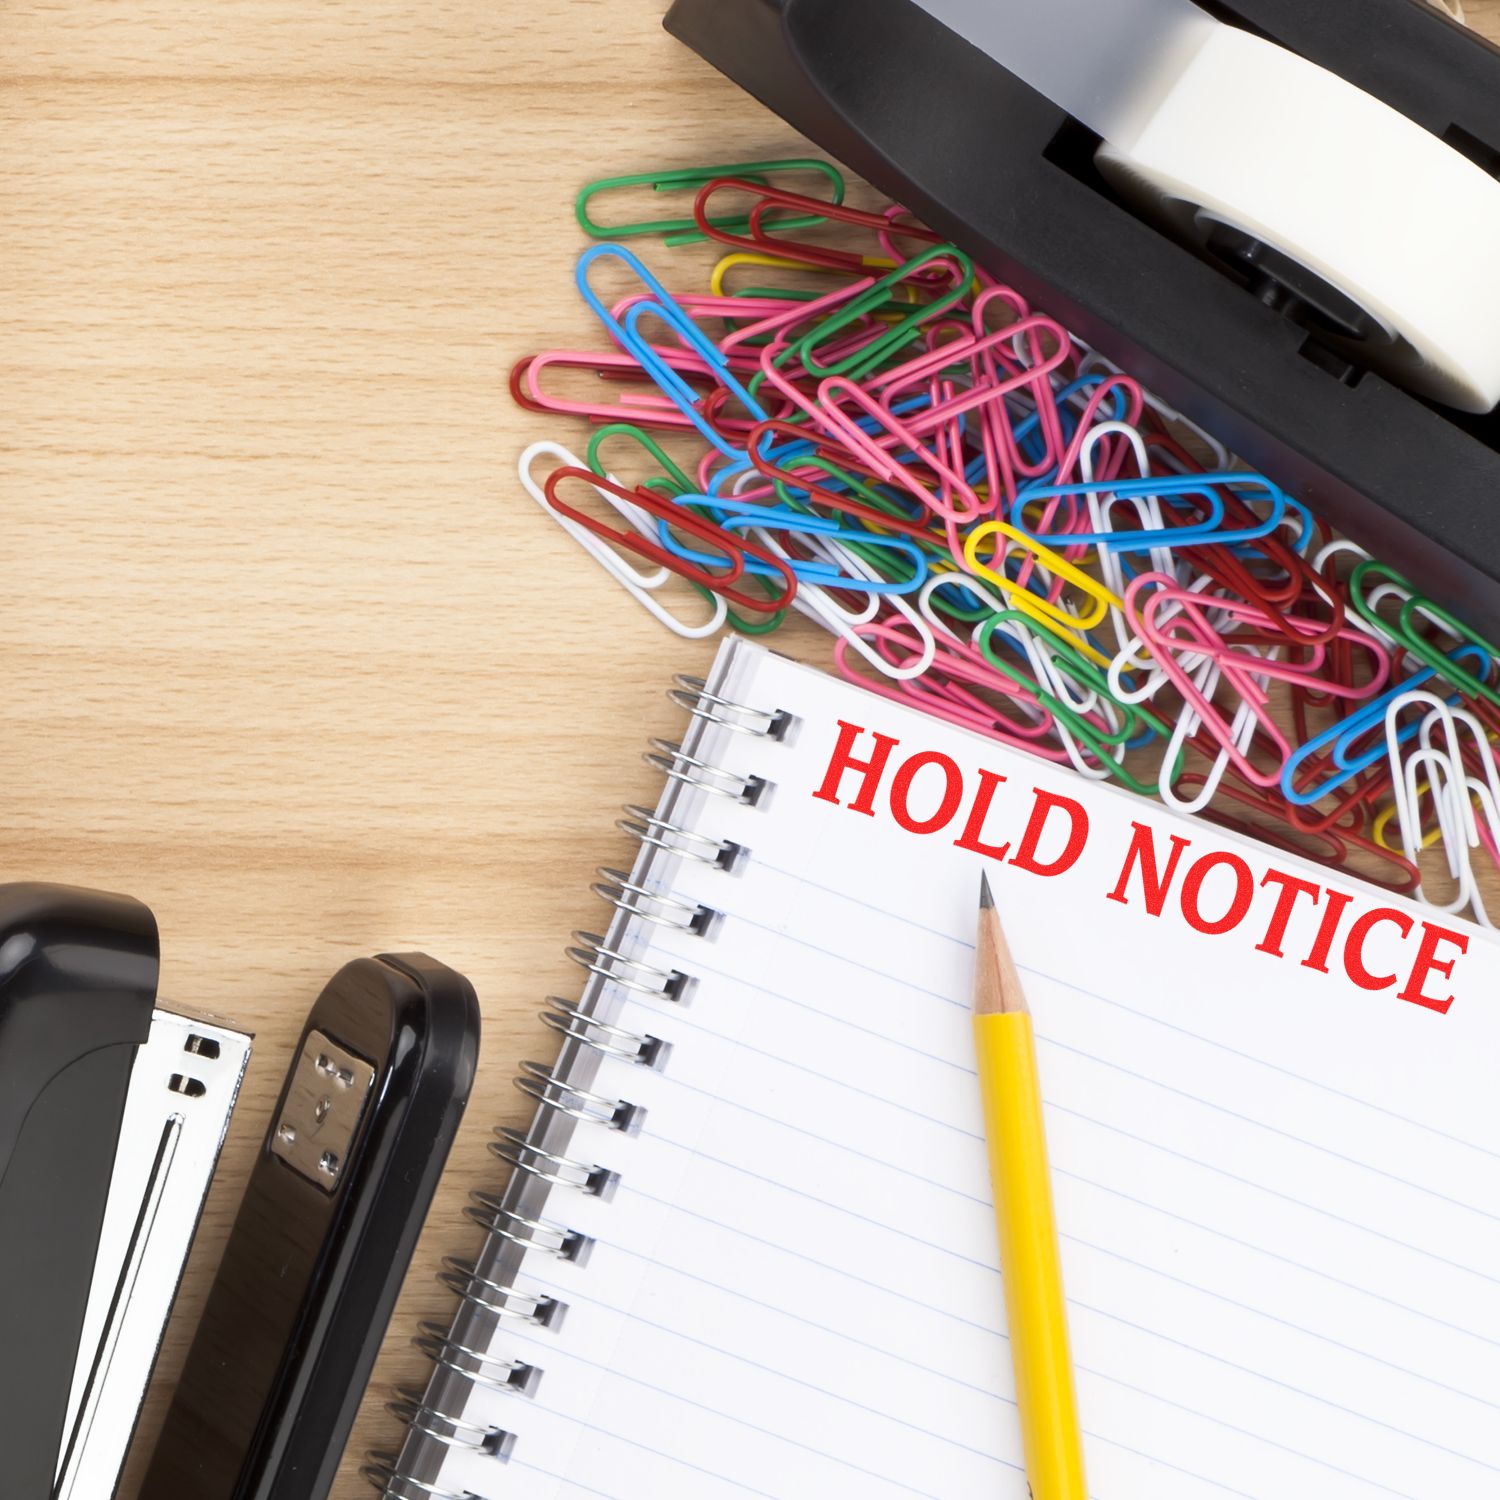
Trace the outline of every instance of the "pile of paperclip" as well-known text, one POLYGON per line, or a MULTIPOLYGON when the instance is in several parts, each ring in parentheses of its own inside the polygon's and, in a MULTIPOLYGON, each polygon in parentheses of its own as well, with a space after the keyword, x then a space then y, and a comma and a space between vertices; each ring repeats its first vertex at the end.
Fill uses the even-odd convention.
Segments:
POLYGON ((1337 867, 1350 865, 1397 891, 1422 894, 1421 851, 1440 846, 1435 908, 1487 919, 1476 876, 1500 861, 1500 781, 1491 740, 1500 727, 1500 676, 1495 649, 1260 475, 1242 471, 1221 446, 898 208, 866 213, 844 206, 844 181, 828 164, 798 160, 606 179, 579 196, 579 222, 598 237, 720 242, 726 250, 706 294, 673 295, 621 244, 594 245, 578 263, 578 287, 615 345, 605 352, 548 351, 520 361, 511 392, 527 410, 583 417, 596 426, 582 462, 556 443, 536 443, 520 463, 528 492, 653 615, 682 636, 772 632, 795 610, 831 633, 836 670, 879 694, 1337 867), (693 194, 692 216, 602 230, 588 219, 598 193, 645 188, 693 194), (668 580, 685 580, 702 594, 708 617, 688 624, 662 603, 668 580), (598 376, 596 400, 555 395, 559 368, 598 376), (630 275, 629 293, 610 305, 596 289, 602 262, 630 275), (815 174, 819 197, 782 187, 792 174, 815 174), (624 484, 605 453, 649 475, 624 484), (725 290, 749 270, 771 284, 725 290))

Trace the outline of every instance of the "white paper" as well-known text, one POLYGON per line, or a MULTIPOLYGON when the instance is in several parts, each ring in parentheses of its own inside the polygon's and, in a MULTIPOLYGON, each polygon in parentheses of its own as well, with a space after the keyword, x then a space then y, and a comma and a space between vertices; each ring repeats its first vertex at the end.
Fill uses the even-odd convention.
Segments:
MULTIPOLYGON (((750 851, 731 874, 692 863, 659 867, 674 893, 723 914, 708 939, 637 923, 639 957, 696 977, 686 1004, 624 996, 619 1022, 673 1043, 663 1072, 607 1062, 593 1089, 646 1107, 638 1136, 582 1126, 568 1150, 621 1174, 611 1201, 555 1191, 548 1215, 598 1240, 582 1268, 533 1252, 517 1285, 568 1305, 556 1330, 503 1325, 496 1346, 545 1370, 534 1399, 475 1392, 465 1417, 517 1434, 511 1461, 455 1452, 438 1483, 488 1500, 594 1496, 615 1500, 925 1496, 943 1500, 1026 1496, 972 1056, 969 1008, 978 875, 987 872, 1035 1014, 1091 1492, 1097 1500, 1439 1500, 1500 1495, 1500 1114, 1492 1081, 1500 1044, 1500 965, 1494 940, 1471 926, 1446 1015, 1256 951, 1246 929, 1214 937, 1109 899, 1134 822, 1192 837, 1192 855, 1230 850, 1352 893, 1350 909, 1415 907, 929 719, 740 642, 725 690, 730 698, 798 716, 786 743, 723 733, 706 757, 772 783, 761 807, 702 797, 693 826, 750 851), (898 753, 945 752, 973 785, 978 767, 1007 775, 987 831, 1016 840, 1036 787, 1078 800, 1091 819, 1087 850, 1069 873, 1048 880, 954 847, 955 828, 926 838, 816 798, 842 719, 901 739, 898 753)), ((1394 926, 1368 943, 1370 967, 1398 959, 1394 926)), ((1318 913, 1293 915, 1284 949, 1310 944, 1318 913)))

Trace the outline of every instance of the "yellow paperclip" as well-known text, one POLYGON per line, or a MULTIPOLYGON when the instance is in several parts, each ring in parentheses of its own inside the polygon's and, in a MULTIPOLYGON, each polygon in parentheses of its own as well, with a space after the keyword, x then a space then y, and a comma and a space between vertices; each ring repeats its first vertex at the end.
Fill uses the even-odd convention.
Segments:
POLYGON ((972 572, 998 585, 1012 606, 1049 630, 1068 639, 1080 652, 1100 667, 1108 668, 1113 658, 1099 651, 1088 641, 1086 633, 1106 620, 1110 608, 1123 609, 1123 601, 1113 592, 1048 547, 1005 522, 992 520, 976 526, 965 541, 964 556, 972 572), (1076 614, 1029 591, 979 560, 978 553, 985 540, 999 534, 1033 557, 1041 569, 1083 593, 1094 605, 1086 611, 1076 614))
MULTIPOLYGON (((1395 846, 1387 842, 1386 835, 1391 822, 1397 816, 1398 806, 1393 800, 1375 820, 1372 829, 1372 837, 1382 848, 1399 853, 1395 846)), ((1440 825, 1424 835, 1419 848, 1425 850, 1432 848, 1442 838, 1440 825)), ((1430 782, 1424 781, 1417 786, 1416 797, 1418 801, 1430 792, 1430 782)), ((1479 792, 1471 788, 1469 793, 1471 805, 1477 808, 1481 806, 1479 792)))
MULTIPOLYGON (((1376 819, 1373 825, 1372 836, 1379 846, 1392 852, 1401 852, 1386 840, 1386 834, 1393 819, 1397 816, 1398 810, 1396 803, 1392 801, 1376 819)), ((1429 833, 1424 834, 1420 847, 1424 850, 1429 849, 1437 843, 1441 836, 1441 828, 1435 828, 1429 833)), ((1424 781, 1418 786, 1416 795, 1418 799, 1428 794, 1431 785, 1424 781)))
MULTIPOLYGON (((715 298, 735 295, 725 290, 725 281, 732 270, 742 266, 832 274, 849 274, 835 267, 810 265, 803 262, 762 252, 738 251, 722 257, 715 266, 710 279, 710 292, 715 298)), ((864 256, 861 261, 867 270, 884 272, 896 269, 898 263, 886 257, 864 256)))

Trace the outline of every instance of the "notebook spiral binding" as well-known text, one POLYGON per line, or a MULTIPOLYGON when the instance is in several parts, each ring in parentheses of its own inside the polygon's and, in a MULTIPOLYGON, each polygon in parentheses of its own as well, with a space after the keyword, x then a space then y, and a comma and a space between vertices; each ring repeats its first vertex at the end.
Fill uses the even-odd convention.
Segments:
MULTIPOLYGON (((567 1307, 555 1298, 522 1293, 482 1271, 510 1246, 583 1265, 594 1243, 588 1237, 544 1218, 523 1215, 494 1193, 475 1191, 463 1213, 490 1237, 479 1260, 446 1257, 438 1279, 469 1308, 500 1324, 510 1321, 551 1329, 561 1326, 567 1307)), ((441 1371, 468 1387, 524 1397, 533 1393, 543 1373, 539 1367, 461 1341, 454 1328, 423 1322, 413 1343, 441 1371)), ((526 1060, 513 1082, 538 1105, 538 1115, 597 1123, 630 1135, 640 1129, 642 1113, 635 1105, 582 1087, 555 1066, 526 1060)), ((549 1149, 527 1132, 498 1126, 488 1149, 512 1171, 550 1190, 567 1188, 607 1200, 616 1188, 618 1174, 549 1149)), ((581 1003, 553 996, 539 1018, 567 1043, 607 1058, 657 1070, 665 1065, 671 1046, 657 1037, 623 1028, 588 1012, 581 1003)), ((590 978, 656 1001, 679 1002, 693 983, 690 975, 641 962, 599 933, 575 932, 566 953, 590 978)), ((591 889, 630 923, 641 921, 701 936, 710 932, 718 914, 710 909, 646 887, 625 871, 602 867, 591 889)), ((386 1407, 413 1432, 445 1448, 478 1451, 504 1462, 515 1448, 514 1434, 465 1421, 428 1402, 430 1393, 402 1387, 386 1407)), ((673 742, 653 738, 644 757, 672 785, 754 806, 766 794, 767 780, 726 770, 673 742)), ((667 697, 699 726, 779 741, 792 721, 783 711, 752 708, 714 693, 698 678, 679 676, 667 697)), ((702 835, 640 805, 627 805, 616 826, 648 851, 727 870, 742 852, 738 845, 702 835)), ((395 1453, 370 1452, 361 1472, 386 1500, 487 1500, 470 1491, 456 1492, 411 1474, 395 1453)))

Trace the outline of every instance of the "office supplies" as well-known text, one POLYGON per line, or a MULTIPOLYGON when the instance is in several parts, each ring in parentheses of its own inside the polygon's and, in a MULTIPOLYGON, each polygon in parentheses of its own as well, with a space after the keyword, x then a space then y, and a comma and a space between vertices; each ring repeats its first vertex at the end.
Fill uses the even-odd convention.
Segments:
MULTIPOLYGON (((710 179, 705 168, 693 212, 706 237, 737 248, 709 278, 711 296, 672 295, 639 258, 603 245, 588 258, 589 297, 608 328, 628 330, 635 310, 667 300, 701 332, 646 359, 629 332, 624 353, 544 352, 520 363, 512 383, 528 409, 564 412, 600 423, 587 447, 588 476, 555 445, 533 445, 523 457, 522 482, 649 612, 679 634, 770 633, 795 611, 831 633, 836 668, 875 691, 1237 828, 1254 824, 1280 844, 1447 904, 1441 888, 1422 888, 1410 841, 1378 839, 1398 794, 1378 733, 1387 706, 1437 678, 1487 727, 1468 755, 1481 772, 1499 723, 1495 652, 1452 614, 1342 538, 1277 484, 1245 470, 1218 444, 1005 286, 987 279, 900 210, 831 209, 819 234, 794 233, 779 218, 819 204, 758 182, 710 179), (730 262, 812 272, 831 289, 794 297, 772 285, 723 291, 730 262), (544 371, 566 366, 626 387, 622 401, 561 401, 538 383, 544 371), (720 377, 727 368, 769 417, 742 410, 720 377), (623 270, 625 295, 611 303, 606 278, 623 270), (703 442, 695 463, 679 440, 696 429, 703 442), (618 546, 649 560, 651 569, 624 566, 618 546), (677 434, 680 464, 652 433, 677 434)), ((1465 869, 1492 856, 1480 838, 1447 858, 1476 918, 1489 922, 1465 869)), ((1426 819, 1417 847, 1456 827, 1447 802, 1410 803, 1406 820, 1426 819)), ((1406 716, 1394 732, 1405 745, 1420 731, 1406 716)))
MULTIPOLYGON (((1144 135, 1168 153, 1224 145, 1194 167, 1227 172, 1234 152, 1250 152, 1235 185, 1245 203, 1185 189, 1179 196, 1204 212, 1166 211, 1166 156, 1122 162, 1102 147, 1099 133, 1002 65, 1016 23, 971 44, 929 10, 954 17, 955 0, 675 0, 667 28, 820 145, 901 202, 1116 363, 1147 377, 1157 393, 1377 555, 1400 557, 1405 573, 1488 635, 1500 634, 1500 592, 1495 589, 1500 525, 1488 500, 1500 479, 1500 431, 1493 414, 1475 416, 1424 400, 1380 371, 1395 359, 1406 382, 1416 378, 1387 300, 1356 280, 1371 244, 1411 243, 1494 196, 1484 179, 1500 162, 1500 53, 1421 0, 1240 0, 1212 11, 1240 32, 1215 31, 1216 45, 1261 51, 1273 43, 1302 88, 1319 68, 1318 92, 1340 96, 1332 119, 1288 105, 1263 135, 1257 106, 1233 104, 1255 73, 1228 80, 1203 128, 1144 135), (1341 202, 1338 178, 1303 171, 1358 143, 1349 89, 1363 93, 1358 113, 1432 160, 1434 171, 1404 171, 1372 195, 1396 215, 1451 177, 1432 208, 1388 235, 1341 240, 1360 214, 1339 217, 1338 254, 1355 260, 1319 267, 1310 227, 1265 222, 1248 185, 1258 162, 1274 181, 1315 184, 1311 213, 1341 202), (1281 173, 1272 165, 1296 142, 1303 152, 1281 173), (1293 144, 1280 131, 1285 122, 1307 120, 1293 144)), ((1440 257, 1423 274, 1409 259, 1399 281, 1407 307, 1445 305, 1459 343, 1465 305, 1475 330, 1489 327, 1484 290, 1444 273, 1440 257)), ((1364 177, 1391 164, 1367 130, 1364 155, 1342 158, 1364 177)), ((1011 17, 1025 8, 974 3, 967 13, 1011 17)), ((1095 56, 1077 27, 1066 32, 1067 51, 1095 56)))
POLYGON ((101 1500, 115 1493, 250 1055, 251 1037, 223 1026, 158 1009, 132 1069, 71 1390, 54 1500, 101 1500))
POLYGON ((514 1175, 470 1204, 490 1240, 444 1273, 463 1303, 451 1328, 420 1335, 438 1365, 421 1400, 395 1398, 414 1426, 401 1454, 371 1459, 370 1473, 389 1500, 589 1495, 628 1500, 1026 1495, 972 1047, 973 894, 982 870, 994 888, 1035 1019, 1089 1478, 1099 1496, 1488 1500, 1500 1471, 1497 1124, 1492 1086, 1500 948, 1480 929, 892 703, 742 641, 730 642, 706 682, 678 684, 686 735, 649 752, 667 787, 655 809, 629 808, 621 825, 643 848, 630 870, 601 872, 596 890, 615 915, 570 945, 584 988, 546 1006, 562 1052, 521 1069, 536 1119, 493 1142, 514 1175))
POLYGON ((979 1080, 1000 1246, 1000 1263, 1026 1471, 1033 1500, 1088 1500, 1082 1449, 1043 1116, 1043 1106, 1031 1020, 1020 981, 997 915, 987 876, 981 875, 975 970, 974 1027, 979 1080))
POLYGON ((158 973, 158 933, 150 910, 132 898, 37 883, 0 885, 0 1324, 8 1357, 0 1360, 0 1449, 5 1452, 6 1484, 16 1496, 44 1497, 52 1486, 136 1049, 149 1037, 158 973))
POLYGON ((463 1112, 476 1066, 480 1022, 474 992, 463 976, 422 954, 357 959, 333 976, 309 1016, 139 1495, 145 1500, 315 1500, 327 1494, 432 1195, 463 1112))
MULTIPOLYGON (((673 219, 655 219, 615 225, 599 225, 593 218, 596 198, 642 187, 656 193, 697 193, 705 184, 721 177, 736 177, 767 184, 773 179, 804 179, 810 176, 824 179, 833 205, 842 204, 846 188, 842 174, 829 163, 816 159, 781 159, 685 169, 616 175, 587 184, 579 193, 574 207, 580 228, 595 238, 614 240, 643 236, 659 236, 669 245, 699 243, 704 237, 691 214, 673 219)), ((784 228, 805 229, 823 221, 816 215, 808 215, 792 219, 784 228)), ((720 226, 727 229, 748 228, 737 220, 725 219, 720 226)))
POLYGON ((0 885, 0 1322, 7 1352, 0 1375, 0 1429, 12 1494, 99 1500, 113 1493, 132 1436, 248 1057, 248 1036, 156 1007, 159 941, 150 909, 129 897, 39 882, 0 885))

